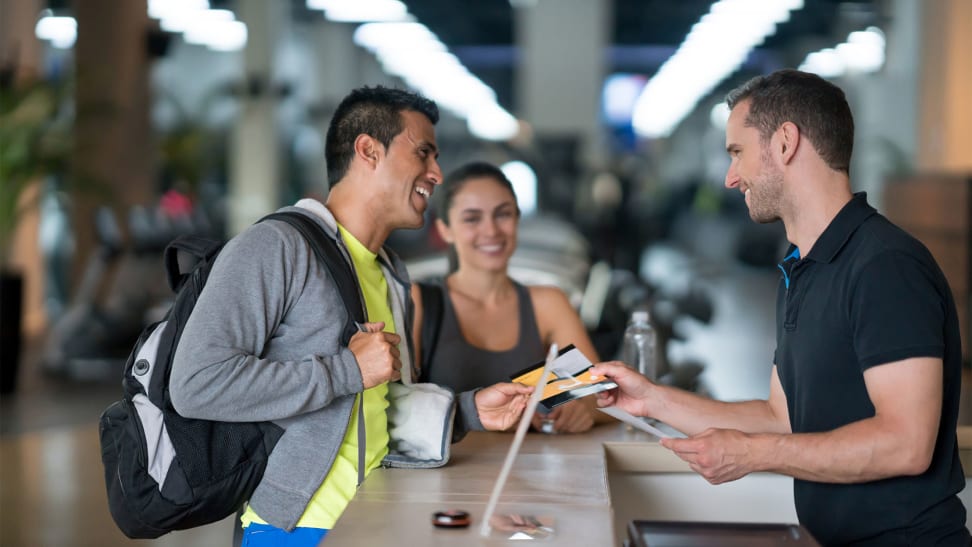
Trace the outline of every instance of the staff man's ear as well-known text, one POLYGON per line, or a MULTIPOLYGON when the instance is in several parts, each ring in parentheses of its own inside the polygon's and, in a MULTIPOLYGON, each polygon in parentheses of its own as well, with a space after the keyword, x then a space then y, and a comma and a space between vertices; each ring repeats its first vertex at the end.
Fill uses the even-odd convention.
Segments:
POLYGON ((785 165, 789 164, 793 159, 800 143, 801 137, 799 129, 793 122, 784 122, 780 129, 780 147, 781 163, 785 165))
POLYGON ((359 134, 354 142, 354 148, 355 156, 359 158, 373 168, 377 165, 378 160, 381 149, 383 148, 379 142, 371 136, 366 134, 359 134))

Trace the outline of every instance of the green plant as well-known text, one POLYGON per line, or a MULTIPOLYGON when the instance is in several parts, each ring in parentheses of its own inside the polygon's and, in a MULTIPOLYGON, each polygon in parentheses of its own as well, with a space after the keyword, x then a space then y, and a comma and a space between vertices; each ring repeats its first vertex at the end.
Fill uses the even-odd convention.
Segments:
POLYGON ((177 185, 193 196, 198 192, 200 183, 212 163, 208 151, 210 137, 205 128, 189 121, 185 121, 176 127, 161 135, 160 140, 162 166, 177 185))
POLYGON ((221 87, 214 88, 204 95, 200 104, 193 108, 187 107, 181 99, 164 87, 157 91, 159 102, 170 106, 174 113, 174 119, 169 125, 158 128, 158 139, 160 150, 160 167, 169 184, 192 196, 197 196, 202 182, 217 165, 219 152, 216 148, 218 139, 217 131, 210 127, 206 119, 217 102, 228 97, 227 90, 221 87))
POLYGON ((70 150, 70 123, 61 115, 66 89, 61 85, 40 81, 18 87, 11 84, 0 86, 0 266, 7 264, 14 232, 24 211, 36 205, 36 200, 22 202, 22 197, 27 189, 39 182, 44 175, 66 172, 70 150))

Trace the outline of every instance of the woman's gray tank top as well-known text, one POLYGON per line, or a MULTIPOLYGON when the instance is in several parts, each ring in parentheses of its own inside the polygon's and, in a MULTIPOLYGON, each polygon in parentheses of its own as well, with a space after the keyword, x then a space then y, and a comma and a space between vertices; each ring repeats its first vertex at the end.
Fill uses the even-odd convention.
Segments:
POLYGON ((443 291, 443 312, 441 326, 427 381, 447 386, 458 393, 510 380, 509 376, 543 359, 545 355, 528 289, 514 281, 519 306, 519 337, 516 346, 506 351, 490 351, 475 347, 467 342, 461 332, 449 292, 443 281, 439 283, 443 291))

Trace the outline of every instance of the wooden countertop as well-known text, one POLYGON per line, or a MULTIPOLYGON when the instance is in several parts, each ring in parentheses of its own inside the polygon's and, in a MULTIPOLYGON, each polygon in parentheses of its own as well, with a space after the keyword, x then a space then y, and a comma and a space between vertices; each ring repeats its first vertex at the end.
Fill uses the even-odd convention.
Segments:
MULTIPOLYGON (((430 470, 378 469, 369 476, 327 538, 327 546, 367 547, 404 544, 409 547, 504 545, 510 543, 508 538, 479 536, 479 529, 487 501, 512 439, 510 433, 471 433, 463 441, 453 446, 450 463, 445 467, 430 470), (434 512, 452 508, 463 509, 471 515, 472 525, 464 529, 437 529, 430 524, 434 512)), ((582 435, 556 435, 528 434, 504 490, 496 513, 522 513, 555 518, 555 537, 550 541, 557 545, 596 546, 617 544, 608 473, 692 473, 687 464, 659 445, 655 437, 639 431, 627 431, 622 424, 603 424, 582 435)), ((972 477, 972 427, 964 426, 958 430, 960 451, 966 475, 972 477)))
MULTIPOLYGON (((479 536, 479 529, 489 496, 513 437, 508 433, 471 433, 463 441, 453 446, 450 463, 442 468, 430 470, 379 469, 371 474, 327 538, 327 546, 409 545, 415 547, 507 544, 509 539, 479 536), (433 512, 457 507, 471 513, 472 525, 465 529, 437 529, 430 524, 433 512)), ((527 434, 505 487, 496 513, 520 513, 555 517, 555 544, 580 546, 611 545, 615 543, 604 444, 611 441, 644 443, 655 438, 640 432, 626 432, 620 424, 604 424, 583 435, 557 435, 527 434)))

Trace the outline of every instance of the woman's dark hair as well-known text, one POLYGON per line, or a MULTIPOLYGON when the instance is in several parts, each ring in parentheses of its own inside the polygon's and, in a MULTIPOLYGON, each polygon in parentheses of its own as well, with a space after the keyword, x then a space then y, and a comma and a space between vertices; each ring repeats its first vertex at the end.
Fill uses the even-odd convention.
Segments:
POLYGON ((843 91, 833 84, 814 74, 791 69, 783 69, 764 76, 757 76, 727 94, 726 102, 730 109, 745 101, 750 101, 750 110, 744 124, 758 129, 762 141, 766 142, 783 123, 788 121, 795 124, 830 168, 838 171, 849 172, 854 136, 854 121, 843 91))
MULTIPOLYGON (((450 225, 448 215, 453 205, 455 197, 470 180, 481 178, 488 178, 492 179, 509 191, 516 205, 516 215, 521 215, 513 185, 501 169, 490 163, 478 161, 465 164, 449 173, 444 179, 440 189, 433 195, 441 196, 435 209, 438 216, 446 225, 450 225)), ((458 268, 458 258, 454 246, 450 245, 448 253, 449 265, 449 273, 455 272, 458 268)))
POLYGON ((367 134, 379 141, 387 148, 395 137, 403 130, 404 122, 400 112, 408 110, 423 114, 434 125, 439 121, 439 113, 436 103, 418 94, 401 89, 377 86, 356 88, 340 102, 333 116, 328 129, 325 142, 325 156, 328 182, 332 187, 344 177, 354 155, 354 141, 360 134, 367 134))
MULTIPOLYGON (((456 195, 470 180, 478 178, 489 178, 493 179, 508 190, 516 203, 517 199, 512 183, 506 176, 501 169, 490 163, 477 161, 465 164, 450 172, 444 179, 440 189, 435 194, 441 197, 436 208, 437 216, 448 225, 448 213, 452 206, 456 195)), ((517 204, 517 216, 520 212, 517 204)))

